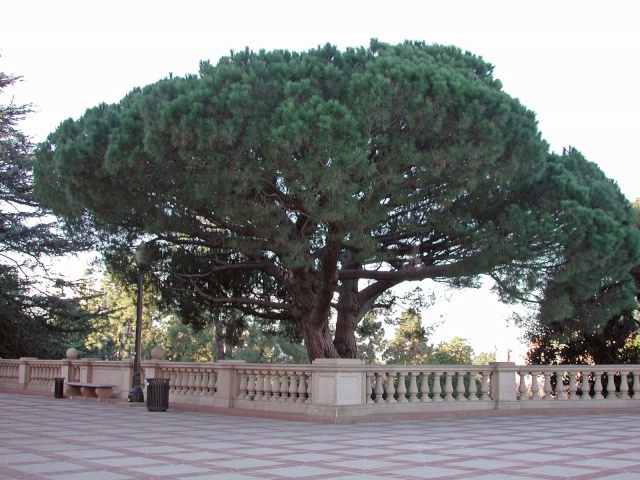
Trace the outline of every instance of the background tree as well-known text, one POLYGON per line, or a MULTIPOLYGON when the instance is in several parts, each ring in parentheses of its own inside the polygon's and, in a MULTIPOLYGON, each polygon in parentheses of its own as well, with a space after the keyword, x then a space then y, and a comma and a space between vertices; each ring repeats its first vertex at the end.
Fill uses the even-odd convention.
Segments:
POLYGON ((426 364, 430 363, 433 347, 428 344, 428 338, 433 332, 433 327, 427 328, 422 325, 422 320, 420 315, 415 309, 408 309, 397 318, 388 323, 396 325, 395 334, 394 338, 388 341, 383 357, 387 364, 426 364))
POLYGON ((253 363, 308 363, 309 361, 306 351, 303 345, 299 342, 292 341, 290 337, 277 332, 267 330, 265 331, 263 322, 252 320, 247 322, 247 329, 243 333, 240 345, 234 349, 233 358, 247 361, 253 363))
POLYGON ((66 281, 52 276, 47 267, 47 258, 77 251, 85 246, 62 233, 53 217, 36 202, 32 189, 33 144, 17 127, 18 122, 31 112, 29 105, 15 105, 5 91, 21 78, 0 72, 0 169, 0 357, 16 358, 22 356, 34 356, 42 358, 62 358, 66 349, 91 332, 93 327, 90 320, 95 317, 84 309, 84 302, 92 293, 84 290, 85 297, 81 298, 74 293, 84 288, 84 284, 66 281))
MULTIPOLYGON (((637 304, 640 300, 640 263, 630 271, 635 283, 636 303, 622 312, 614 314, 594 330, 586 327, 582 317, 569 318, 547 324, 541 323, 538 317, 520 318, 520 322, 525 328, 525 337, 530 346, 527 356, 528 362, 535 364, 574 363, 601 364, 640 363, 640 348, 638 348, 640 335, 640 309, 637 304)), ((620 289, 618 284, 610 284, 603 290, 601 295, 587 303, 580 311, 587 312, 592 305, 602 301, 601 297, 605 297, 620 289)), ((638 228, 640 228, 640 198, 631 205, 635 211, 638 228)))
MULTIPOLYGON (((567 319, 549 324, 541 324, 537 317, 525 319, 519 319, 525 330, 525 338, 530 346, 527 355, 527 362, 534 364, 569 364, 573 363, 582 364, 607 364, 640 363, 640 350, 637 345, 640 337, 640 324, 637 306, 613 316, 596 329, 586 329, 580 318, 567 319)), ((631 271, 637 283, 638 298, 640 299, 640 264, 631 271)))
POLYGON ((475 355, 472 347, 469 343, 468 340, 460 337, 454 337, 450 342, 440 342, 435 348, 430 358, 432 364, 448 364, 469 365, 473 363, 475 355))
POLYGON ((209 325, 197 330, 184 323, 176 316, 168 316, 159 326, 153 329, 155 336, 153 344, 163 347, 165 354, 165 359, 175 361, 212 362, 219 360, 216 355, 217 351, 215 348, 216 342, 216 334, 214 325, 209 325))
POLYGON ((357 337, 357 358, 363 359, 368 364, 373 364, 380 360, 387 346, 387 342, 384 338, 385 334, 383 323, 376 320, 376 310, 370 310, 365 315, 362 321, 359 325, 356 331, 357 337))
POLYGON ((497 356, 495 351, 491 352, 481 352, 476 355, 474 353, 473 364, 476 365, 487 365, 491 362, 497 362, 497 356))
POLYGON ((184 271, 179 274, 211 305, 241 309, 246 314, 296 326, 312 360, 319 357, 356 357, 355 328, 382 295, 404 282, 428 279, 469 286, 478 274, 491 274, 504 299, 540 302, 543 321, 569 317, 575 306, 593 298, 607 283, 616 282, 621 288, 582 318, 593 324, 628 306, 632 298, 628 270, 639 260, 640 236, 631 223, 631 211, 618 188, 574 149, 563 156, 550 154, 538 131, 534 115, 503 91, 490 63, 456 48, 410 42, 394 46, 373 40, 369 48, 339 50, 330 44, 304 53, 242 51, 221 59, 217 65, 202 62, 199 76, 166 79, 130 93, 120 103, 90 108, 80 120, 67 120, 39 147, 36 180, 40 198, 81 232, 96 231, 101 240, 123 244, 148 234, 166 246, 192 246, 208 259, 209 276, 184 271), (223 290, 210 295, 199 283, 220 277, 223 284, 231 272, 258 278, 240 297, 223 290), (333 314, 336 320, 335 335, 328 326, 333 314))

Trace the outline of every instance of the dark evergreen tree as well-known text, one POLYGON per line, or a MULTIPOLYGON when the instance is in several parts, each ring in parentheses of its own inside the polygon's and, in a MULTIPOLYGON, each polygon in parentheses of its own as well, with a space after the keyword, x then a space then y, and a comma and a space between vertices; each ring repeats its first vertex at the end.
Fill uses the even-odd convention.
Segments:
POLYGON ((526 298, 540 303, 545 322, 567 317, 612 282, 620 287, 583 317, 593 325, 630 305, 633 299, 629 269, 639 261, 640 239, 627 201, 613 182, 575 150, 563 156, 551 154, 539 134, 534 114, 504 92, 489 63, 456 48, 410 42, 394 46, 373 40, 369 48, 340 50, 329 45, 303 53, 242 51, 221 59, 217 65, 202 62, 199 75, 168 79, 133 91, 118 104, 92 107, 79 121, 67 120, 39 147, 36 180, 40 198, 82 232, 95 230, 102 242, 151 236, 166 246, 193 246, 209 257, 207 281, 225 283, 231 274, 260 278, 266 288, 236 288, 243 295, 230 297, 229 290, 207 291, 200 286, 201 272, 190 277, 191 288, 211 304, 249 310, 253 315, 294 325, 303 338, 311 360, 320 357, 356 357, 356 326, 384 293, 403 282, 430 279, 467 286, 480 273, 493 276, 505 300, 526 298), (328 326, 333 313, 336 319, 335 335, 328 326))
POLYGON ((422 325, 422 319, 419 313, 415 309, 410 309, 402 313, 398 318, 387 322, 396 326, 394 338, 388 341, 386 350, 384 351, 383 358, 387 364, 425 364, 432 363, 433 346, 428 343, 429 338, 433 332, 433 326, 426 328, 422 325))
POLYGON ((75 251, 81 248, 80 244, 72 241, 62 233, 49 213, 41 208, 35 200, 32 192, 33 146, 29 139, 17 127, 18 122, 30 112, 30 105, 17 105, 10 99, 6 99, 6 89, 20 80, 21 78, 0 72, 0 94, 4 97, 0 103, 0 357, 16 358, 22 356, 34 356, 42 358, 61 358, 69 346, 74 346, 91 330, 90 317, 81 305, 82 298, 68 295, 80 285, 49 277, 45 258, 75 251))
MULTIPOLYGON (((527 356, 528 362, 533 364, 576 363, 616 364, 621 363, 640 363, 640 311, 638 307, 640 300, 640 263, 630 271, 635 283, 636 303, 619 313, 615 313, 595 328, 590 328, 589 323, 580 316, 558 320, 550 323, 541 322, 539 316, 520 320, 526 331, 525 338, 530 346, 527 356)), ((607 297, 619 295, 619 291, 622 287, 617 283, 611 283, 601 290, 601 294, 590 299, 575 310, 588 316, 593 309, 607 305, 607 297)), ((632 206, 636 214, 638 228, 640 228, 640 201, 636 200, 632 206)))

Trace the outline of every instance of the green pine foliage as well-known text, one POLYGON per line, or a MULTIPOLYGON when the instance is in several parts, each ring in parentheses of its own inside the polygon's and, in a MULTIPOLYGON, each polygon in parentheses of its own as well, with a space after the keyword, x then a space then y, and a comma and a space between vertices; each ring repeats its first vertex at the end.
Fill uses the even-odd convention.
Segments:
POLYGON ((364 360, 368 364, 374 364, 380 362, 387 345, 387 340, 385 340, 385 332, 383 322, 376 320, 376 310, 370 310, 365 314, 364 318, 358 327, 356 332, 357 338, 357 345, 358 349, 357 358, 364 360))
POLYGON ((592 326, 629 306, 634 297, 629 269, 640 260, 640 239, 631 210, 617 187, 575 149, 566 155, 550 154, 538 131, 534 113, 503 91, 490 63, 458 48, 414 42, 392 45, 373 40, 368 48, 338 49, 330 44, 302 53, 283 51, 235 52, 216 63, 202 62, 199 75, 168 78, 131 92, 118 104, 96 106, 78 120, 67 119, 38 149, 36 171, 38 197, 80 233, 95 232, 102 246, 152 236, 163 249, 182 248, 198 256, 198 268, 168 268, 167 275, 181 277, 186 289, 210 305, 229 307, 298 330, 310 357, 356 357, 356 330, 368 310, 376 307, 384 294, 403 282, 432 279, 466 286, 479 274, 491 274, 504 301, 538 301, 542 320, 548 323, 577 313, 592 326), (328 326, 333 315, 336 320, 335 334, 328 326))
POLYGON ((83 282, 71 282, 57 278, 50 273, 48 259, 81 250, 87 246, 64 234, 53 217, 36 202, 33 193, 33 146, 29 138, 18 129, 18 122, 31 113, 30 105, 16 105, 9 96, 10 87, 22 79, 0 72, 0 301, 0 358, 14 358, 29 356, 43 358, 63 358, 66 350, 92 331, 96 315, 86 310, 85 303, 94 293, 83 290, 83 282))
POLYGON ((387 364, 427 364, 431 363, 433 351, 433 346, 428 344, 429 337, 432 333, 433 328, 427 328, 422 325, 422 319, 419 313, 413 309, 409 309, 401 314, 401 315, 390 323, 396 325, 394 338, 388 341, 386 350, 384 352, 383 358, 387 364))
MULTIPOLYGON (((640 363, 640 263, 630 270, 630 274, 633 279, 633 293, 636 299, 621 312, 615 312, 608 318, 598 323, 595 328, 591 328, 589 320, 594 310, 608 309, 609 299, 613 296, 621 296, 625 287, 620 283, 612 282, 604 286, 599 294, 578 305, 577 316, 557 319, 550 323, 540 321, 541 311, 538 316, 520 319, 520 323, 525 327, 525 337, 530 346, 527 356, 530 363, 537 364, 572 363, 603 364, 640 363)), ((640 230, 640 200, 636 200, 631 206, 636 216, 636 224, 640 230)), ((602 248, 610 248, 614 241, 602 243, 602 248)))

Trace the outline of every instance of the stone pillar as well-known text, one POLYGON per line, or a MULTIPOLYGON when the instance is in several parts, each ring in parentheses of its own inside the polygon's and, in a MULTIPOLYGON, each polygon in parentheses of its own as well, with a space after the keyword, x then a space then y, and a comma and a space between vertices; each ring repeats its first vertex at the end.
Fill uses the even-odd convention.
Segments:
POLYGON ((18 369, 18 383, 23 390, 27 390, 29 384, 30 378, 30 367, 29 360, 37 360, 37 357, 20 357, 20 361, 18 369))
POLYGON ((312 390, 313 394, 312 403, 316 405, 334 406, 353 405, 366 405, 366 373, 362 368, 365 364, 364 360, 357 359, 317 359, 312 362, 314 368, 312 374, 312 390))
POLYGON ((60 377, 65 378, 65 383, 74 380, 73 375, 73 362, 77 360, 78 354, 77 349, 73 348, 69 348, 66 352, 66 358, 61 360, 60 373, 60 377))
MULTIPOLYGON (((153 378, 164 378, 164 373, 162 369, 161 363, 164 357, 164 351, 161 347, 157 346, 151 350, 151 360, 141 361, 142 369, 145 375, 144 375, 146 379, 153 378)), ((144 385, 141 386, 144 388, 144 385)))
POLYGON ((517 409, 521 406, 517 402, 517 391, 516 374, 518 370, 515 363, 511 362, 490 362, 489 366, 493 367, 490 380, 490 394, 491 398, 496 404, 496 409, 500 410, 517 409))
POLYGON ((240 392, 238 375, 237 370, 238 366, 245 364, 245 360, 221 360, 216 364, 217 384, 217 389, 214 401, 214 406, 224 408, 233 408, 234 401, 237 399, 240 392))

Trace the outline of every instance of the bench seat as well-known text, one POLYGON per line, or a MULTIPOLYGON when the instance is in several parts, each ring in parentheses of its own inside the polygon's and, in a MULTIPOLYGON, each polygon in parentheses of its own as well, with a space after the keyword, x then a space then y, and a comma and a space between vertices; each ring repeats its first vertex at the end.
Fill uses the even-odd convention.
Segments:
POLYGON ((115 385, 100 384, 96 383, 76 382, 67 382, 67 395, 72 396, 97 397, 101 400, 106 400, 112 396, 115 385))

